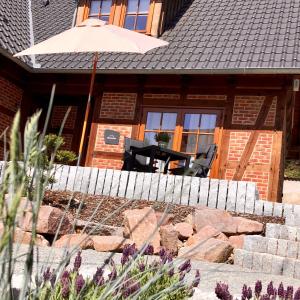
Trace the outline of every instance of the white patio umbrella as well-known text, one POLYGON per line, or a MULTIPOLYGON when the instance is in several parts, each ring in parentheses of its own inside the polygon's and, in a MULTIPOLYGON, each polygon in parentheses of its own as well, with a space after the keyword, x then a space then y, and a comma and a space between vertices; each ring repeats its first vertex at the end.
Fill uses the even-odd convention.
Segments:
POLYGON ((144 54, 152 49, 168 45, 165 41, 132 31, 113 25, 109 25, 103 21, 95 19, 88 19, 79 25, 63 32, 29 48, 14 55, 15 57, 29 55, 73 53, 94 53, 93 64, 93 69, 90 83, 90 87, 81 137, 79 151, 79 162, 82 154, 84 140, 91 103, 91 99, 97 66, 98 58, 98 53, 111 52, 136 53, 144 54))

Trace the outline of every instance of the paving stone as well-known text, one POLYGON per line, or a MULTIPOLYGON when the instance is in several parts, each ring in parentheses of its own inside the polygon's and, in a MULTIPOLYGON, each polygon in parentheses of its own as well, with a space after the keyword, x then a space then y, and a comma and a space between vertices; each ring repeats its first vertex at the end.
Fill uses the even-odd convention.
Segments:
POLYGON ((266 253, 267 252, 268 240, 265 238, 259 235, 253 235, 249 236, 246 236, 244 240, 244 249, 248 251, 258 252, 262 253, 266 253))
POLYGON ((281 226, 280 239, 283 239, 295 241, 296 239, 297 233, 297 229, 296 227, 286 226, 281 226))
POLYGON ((274 238, 268 238, 268 242, 267 253, 271 254, 276 255, 277 251, 278 243, 278 239, 274 238))
POLYGON ((283 270, 283 264, 285 259, 284 257, 274 256, 272 258, 272 266, 271 273, 277 275, 281 275, 283 270))
POLYGON ((283 267, 282 274, 285 276, 292 277, 294 276, 295 264, 295 260, 290 258, 286 258, 285 260, 284 258, 283 267))
POLYGON ((286 257, 287 252, 287 248, 288 242, 287 240, 279 239, 278 242, 277 255, 282 257, 286 257))
POLYGON ((295 241, 288 241, 287 250, 287 257, 290 258, 296 259, 298 255, 298 253, 299 243, 295 241))

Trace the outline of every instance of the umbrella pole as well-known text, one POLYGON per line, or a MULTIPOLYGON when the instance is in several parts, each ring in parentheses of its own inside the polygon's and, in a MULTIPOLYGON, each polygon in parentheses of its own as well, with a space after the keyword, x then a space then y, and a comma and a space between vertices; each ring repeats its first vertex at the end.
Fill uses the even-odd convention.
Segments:
POLYGON ((94 54, 93 63, 93 68, 91 77, 90 86, 87 104, 86 107, 84 121, 81 136, 79 149, 78 164, 80 164, 82 155, 83 147, 87 125, 88 120, 91 106, 91 99, 93 91, 95 78, 99 56, 97 52, 94 54))

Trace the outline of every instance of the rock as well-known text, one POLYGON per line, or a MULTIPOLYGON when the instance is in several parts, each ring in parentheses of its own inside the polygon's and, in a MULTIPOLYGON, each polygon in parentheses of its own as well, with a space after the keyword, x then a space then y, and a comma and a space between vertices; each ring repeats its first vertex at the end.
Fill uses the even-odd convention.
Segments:
POLYGON ((69 234, 63 236, 59 239, 54 242, 53 246, 57 248, 72 247, 77 247, 77 246, 84 250, 85 249, 92 249, 94 248, 94 244, 92 238, 86 234, 69 234))
POLYGON ((211 238, 203 242, 199 243, 198 245, 188 246, 181 248, 178 255, 180 257, 193 259, 198 260, 205 260, 211 262, 219 263, 223 263, 227 261, 233 251, 233 247, 227 242, 213 238, 211 238))
POLYGON ((191 224, 184 222, 179 223, 175 224, 175 228, 178 232, 179 236, 179 239, 185 240, 192 236, 193 234, 193 226, 191 224))
MULTIPOLYGON (((32 234, 30 232, 26 232, 21 229, 17 227, 15 229, 13 242, 15 243, 24 244, 29 244, 32 238, 32 234)), ((36 237, 36 241, 35 245, 45 247, 50 246, 49 242, 41 235, 37 234, 36 237)), ((0 238, 3 233, 4 228, 2 223, 0 223, 0 238)))
MULTIPOLYGON (((30 242, 32 238, 32 234, 29 232, 22 231, 21 229, 17 228, 15 228, 14 241, 14 243, 26 244, 30 244, 30 242)), ((41 235, 37 234, 36 236, 35 245, 39 246, 46 247, 50 246, 49 242, 41 235)))
POLYGON ((82 231, 86 227, 85 231, 86 233, 90 233, 91 231, 91 235, 100 235, 111 236, 109 235, 119 236, 123 237, 124 232, 124 228, 123 227, 111 226, 93 222, 89 222, 81 220, 77 220, 75 228, 80 231, 82 231))
POLYGON ((243 234, 241 233, 249 234, 258 233, 262 233, 264 228, 264 226, 262 223, 244 218, 240 217, 234 217, 234 220, 237 226, 237 233, 243 234))
POLYGON ((167 249, 174 254, 177 254, 178 248, 178 232, 173 225, 170 224, 170 225, 161 226, 160 229, 161 241, 161 245, 167 249))
MULTIPOLYGON (((49 206, 41 206, 39 212, 37 221, 36 228, 37 233, 50 234, 54 235, 58 229, 59 225, 64 214, 64 212, 57 208, 49 206)), ((22 230, 26 231, 31 232, 32 228, 32 212, 26 212, 24 216, 20 222, 20 226, 22 230)), ((61 226, 59 232, 60 235, 70 233, 72 229, 72 225, 69 216, 65 215, 61 226)))
POLYGON ((130 240, 122 238, 123 237, 117 236, 90 236, 93 241, 95 250, 101 252, 120 251, 123 249, 124 245, 129 244, 133 244, 134 242, 130 240))
POLYGON ((207 240, 211 238, 216 238, 218 239, 227 241, 228 239, 225 235, 215 228, 209 225, 208 225, 199 230, 196 234, 192 236, 187 240, 186 245, 189 246, 194 245, 207 240))
POLYGON ((263 224, 256 221, 253 221, 245 218, 239 217, 232 217, 228 212, 216 209, 213 209, 205 207, 201 207, 196 209, 193 216, 188 216, 187 219, 188 222, 192 222, 194 229, 198 232, 207 225, 210 225, 221 232, 230 235, 234 235, 240 233, 261 233, 263 230, 263 224))
POLYGON ((245 235, 238 235, 236 236, 230 236, 229 239, 229 243, 236 249, 243 249, 245 235))
POLYGON ((155 212, 157 220, 157 223, 161 226, 172 224, 172 221, 173 223, 175 217, 174 214, 169 213, 165 214, 162 212, 155 212))
POLYGON ((146 207, 142 209, 125 210, 124 215, 124 233, 127 233, 130 238, 136 245, 139 250, 145 243, 153 246, 155 254, 159 251, 160 247, 160 235, 157 229, 158 227, 156 215, 154 210, 150 207, 146 207))
POLYGON ((210 225, 221 232, 228 233, 228 232, 232 233, 236 233, 236 225, 234 222, 233 218, 228 212, 221 210, 204 207, 200 207, 199 209, 198 206, 194 213, 193 218, 192 217, 188 217, 189 220, 193 220, 193 225, 195 230, 198 232, 204 227, 207 225, 210 225))

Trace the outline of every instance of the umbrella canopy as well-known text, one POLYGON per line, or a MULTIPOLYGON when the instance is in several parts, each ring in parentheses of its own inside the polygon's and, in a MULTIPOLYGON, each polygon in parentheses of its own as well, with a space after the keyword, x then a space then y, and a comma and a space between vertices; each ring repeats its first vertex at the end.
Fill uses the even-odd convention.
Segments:
POLYGON ((138 53, 143 54, 152 49, 168 45, 167 42, 149 36, 112 25, 109 25, 103 21, 95 19, 88 19, 77 26, 63 32, 48 39, 21 52, 14 55, 15 57, 27 55, 74 53, 86 53, 90 52, 95 53, 93 63, 93 68, 84 120, 80 142, 78 163, 79 165, 81 159, 85 137, 90 108, 91 108, 91 97, 93 90, 94 83, 97 66, 99 52, 111 52, 138 53))
POLYGON ((43 54, 73 53, 96 52, 114 52, 137 53, 145 54, 147 52, 152 49, 168 45, 168 43, 162 40, 112 25, 107 25, 107 23, 103 21, 95 19, 88 19, 81 24, 52 37, 19 53, 15 54, 14 56, 34 55, 43 54))

